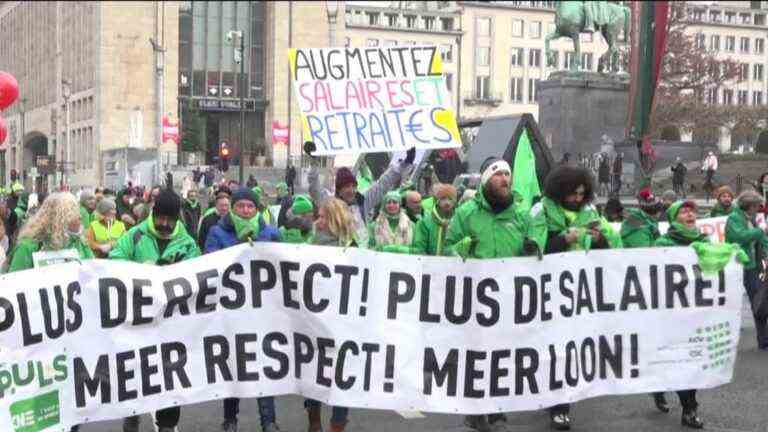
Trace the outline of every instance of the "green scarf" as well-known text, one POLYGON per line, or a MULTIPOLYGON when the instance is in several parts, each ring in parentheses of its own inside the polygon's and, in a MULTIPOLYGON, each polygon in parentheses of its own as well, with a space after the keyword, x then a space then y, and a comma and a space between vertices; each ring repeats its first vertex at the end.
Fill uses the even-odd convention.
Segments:
MULTIPOLYGON (((156 230, 152 213, 151 212, 147 219, 148 227, 150 234, 159 239, 163 238, 156 230)), ((172 239, 177 237, 180 233, 182 228, 178 220, 177 221, 169 238, 167 239, 172 239)))
MULTIPOLYGON (((591 238, 588 227, 594 223, 599 223, 600 230, 608 242, 610 248, 622 248, 620 236, 613 230, 611 226, 597 211, 592 205, 586 205, 576 212, 568 210, 564 208, 550 198, 546 197, 540 202, 543 207, 543 212, 542 216, 546 218, 547 231, 560 233, 564 233, 570 228, 576 228, 579 232, 579 237, 577 242, 570 246, 569 250, 587 250, 591 249, 591 238)), ((540 239, 534 238, 543 250, 546 240, 546 230, 539 234, 544 237, 540 239)))
POLYGON ((229 216, 234 227, 237 239, 241 241, 249 241, 254 239, 258 236, 260 229, 259 220, 259 216, 258 212, 252 219, 245 219, 236 215, 234 212, 230 211, 229 216))
POLYGON ((186 201, 189 205, 190 207, 194 209, 194 208, 198 207, 199 203, 199 201, 195 200, 194 201, 192 200, 186 199, 186 201))
POLYGON ((439 214, 439 210, 437 205, 435 205, 432 210, 432 214, 438 226, 437 235, 437 239, 436 256, 441 256, 443 250, 445 233, 450 223, 451 217, 444 218, 439 214))
POLYGON ((690 245, 695 242, 707 242, 709 237, 699 232, 698 228, 688 228, 678 222, 672 222, 666 236, 679 245, 690 245))
POLYGON ((715 274, 724 269, 731 259, 735 255, 738 262, 745 264, 749 262, 749 257, 739 245, 727 243, 713 244, 706 242, 697 242, 692 243, 691 245, 697 254, 699 265, 704 274, 715 274))

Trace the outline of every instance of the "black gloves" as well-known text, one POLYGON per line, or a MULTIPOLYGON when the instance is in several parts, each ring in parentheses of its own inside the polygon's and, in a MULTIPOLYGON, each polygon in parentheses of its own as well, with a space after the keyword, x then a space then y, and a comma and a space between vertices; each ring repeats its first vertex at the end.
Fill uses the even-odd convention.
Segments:
POLYGON ((403 162, 408 165, 413 164, 413 163, 415 159, 415 146, 407 151, 405 160, 403 162))
POLYGON ((303 149, 304 151, 308 156, 313 157, 313 153, 317 150, 315 143, 311 141, 308 141, 304 143, 303 149))

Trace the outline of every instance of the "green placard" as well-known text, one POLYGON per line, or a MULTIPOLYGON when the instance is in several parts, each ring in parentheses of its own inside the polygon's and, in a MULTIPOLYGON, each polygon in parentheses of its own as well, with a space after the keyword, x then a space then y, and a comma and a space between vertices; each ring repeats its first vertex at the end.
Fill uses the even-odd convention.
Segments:
POLYGON ((36 396, 32 398, 15 402, 10 406, 10 412, 14 429, 15 432, 38 432, 60 423, 60 415, 59 392, 60 391, 56 390, 51 392, 36 396))

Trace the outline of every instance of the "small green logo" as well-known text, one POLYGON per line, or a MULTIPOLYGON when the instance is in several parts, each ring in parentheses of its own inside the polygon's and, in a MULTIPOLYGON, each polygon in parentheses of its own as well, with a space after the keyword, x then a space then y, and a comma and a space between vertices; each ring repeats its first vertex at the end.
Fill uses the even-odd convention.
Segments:
POLYGON ((15 432, 38 432, 60 423, 60 416, 59 393, 57 390, 51 392, 36 396, 32 398, 15 402, 11 405, 10 410, 12 420, 12 424, 15 432))

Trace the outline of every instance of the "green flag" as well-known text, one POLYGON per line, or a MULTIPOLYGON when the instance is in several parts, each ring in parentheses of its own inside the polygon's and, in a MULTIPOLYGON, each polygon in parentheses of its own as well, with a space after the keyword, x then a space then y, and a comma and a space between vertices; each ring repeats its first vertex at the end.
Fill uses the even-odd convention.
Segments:
POLYGON ((364 194, 370 187, 374 180, 371 172, 364 160, 358 169, 358 173, 356 179, 358 184, 357 189, 359 193, 364 194))
POLYGON ((514 161, 513 174, 513 190, 518 196, 520 200, 520 204, 526 211, 531 208, 534 197, 541 195, 539 184, 536 171, 536 162, 526 128, 519 138, 514 161))

